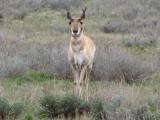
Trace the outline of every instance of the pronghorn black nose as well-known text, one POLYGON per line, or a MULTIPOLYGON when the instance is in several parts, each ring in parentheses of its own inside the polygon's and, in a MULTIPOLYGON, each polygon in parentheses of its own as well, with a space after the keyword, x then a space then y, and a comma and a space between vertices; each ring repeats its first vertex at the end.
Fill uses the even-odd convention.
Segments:
POLYGON ((78 31, 79 30, 73 30, 73 32, 75 35, 78 31))

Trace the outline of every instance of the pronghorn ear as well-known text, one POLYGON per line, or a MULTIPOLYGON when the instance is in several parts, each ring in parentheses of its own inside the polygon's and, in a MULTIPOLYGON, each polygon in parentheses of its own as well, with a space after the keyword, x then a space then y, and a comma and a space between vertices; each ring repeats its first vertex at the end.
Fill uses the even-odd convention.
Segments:
POLYGON ((82 16, 80 18, 81 20, 86 18, 84 17, 86 16, 85 13, 87 9, 86 6, 83 10, 82 8, 82 16))

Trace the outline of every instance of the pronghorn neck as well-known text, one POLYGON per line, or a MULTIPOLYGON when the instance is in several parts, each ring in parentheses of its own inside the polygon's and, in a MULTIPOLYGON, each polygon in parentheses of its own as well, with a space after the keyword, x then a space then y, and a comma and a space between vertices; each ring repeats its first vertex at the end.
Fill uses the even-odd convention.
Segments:
POLYGON ((82 33, 80 36, 76 38, 72 37, 71 40, 71 47, 73 51, 77 53, 78 52, 82 51, 84 48, 84 36, 82 33))

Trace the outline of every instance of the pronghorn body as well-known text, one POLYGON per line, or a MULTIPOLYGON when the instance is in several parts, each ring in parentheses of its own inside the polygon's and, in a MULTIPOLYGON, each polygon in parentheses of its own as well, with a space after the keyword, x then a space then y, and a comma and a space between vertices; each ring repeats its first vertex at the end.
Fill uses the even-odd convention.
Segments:
POLYGON ((88 37, 84 35, 80 35, 82 36, 80 38, 76 38, 79 40, 75 40, 72 36, 71 38, 70 45, 69 44, 68 58, 70 63, 78 66, 86 65, 90 66, 91 69, 92 67, 92 66, 95 50, 95 46, 92 40, 88 37))
POLYGON ((92 68, 93 61, 96 48, 94 43, 91 38, 88 37, 83 34, 83 30, 82 21, 85 17, 85 10, 83 10, 83 13, 81 18, 71 18, 70 14, 68 12, 68 17, 70 20, 70 25, 71 33, 72 33, 70 42, 69 47, 68 54, 68 58, 70 65, 71 65, 74 76, 74 81, 75 87, 74 92, 75 90, 75 95, 79 97, 82 97, 83 87, 84 86, 86 87, 84 92, 86 93, 85 98, 86 99, 88 99, 88 94, 89 76, 90 72, 92 68))

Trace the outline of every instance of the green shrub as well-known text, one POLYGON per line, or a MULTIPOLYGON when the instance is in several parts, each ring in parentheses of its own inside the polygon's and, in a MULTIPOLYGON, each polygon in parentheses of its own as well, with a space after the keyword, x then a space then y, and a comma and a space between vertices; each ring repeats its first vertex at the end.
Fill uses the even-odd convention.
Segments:
POLYGON ((89 112, 90 107, 89 103, 85 101, 74 96, 65 96, 64 98, 63 96, 61 102, 64 113, 64 116, 67 117, 75 117, 76 115, 76 113, 75 113, 77 109, 78 114, 81 115, 85 112, 85 113, 89 112))
POLYGON ((79 106, 79 114, 83 114, 83 112, 88 113, 90 112, 90 108, 91 106, 89 102, 81 100, 79 106))
POLYGON ((46 117, 49 117, 54 118, 58 116, 62 110, 61 102, 61 98, 58 96, 45 96, 45 97, 41 99, 40 104, 42 108, 40 112, 42 112, 40 113, 46 117))
POLYGON ((10 118, 16 119, 22 112, 24 108, 22 104, 18 103, 14 103, 14 104, 10 106, 10 113, 9 114, 10 118))
POLYGON ((9 114, 10 108, 9 102, 5 99, 4 98, 0 98, 0 119, 4 120, 5 119, 6 119, 9 114))
POLYGON ((160 116, 160 114, 155 107, 154 103, 151 103, 151 102, 144 105, 138 106, 127 106, 129 107, 120 106, 119 101, 117 105, 117 98, 110 103, 109 104, 105 104, 104 101, 103 101, 99 99, 95 99, 88 102, 71 95, 67 96, 46 96, 42 98, 40 102, 41 107, 40 113, 41 117, 47 117, 51 119, 54 119, 58 117, 62 117, 69 118, 71 119, 76 117, 76 115, 80 116, 84 114, 82 113, 86 113, 86 115, 91 116, 93 120, 159 120, 160 116), (116 100, 116 104, 115 102, 116 100))
POLYGON ((155 103, 150 103, 150 102, 144 105, 140 105, 142 106, 130 108, 130 113, 129 113, 132 118, 138 120, 159 120, 160 116, 160 115, 159 111, 158 113, 156 108, 154 104, 155 103))
POLYGON ((160 118, 160 113, 158 112, 153 113, 151 112, 146 112, 144 115, 144 120, 159 120, 160 118))
POLYGON ((155 107, 155 104, 149 103, 146 104, 138 106, 127 106, 129 107, 125 106, 125 107, 123 106, 122 108, 122 106, 118 108, 116 110, 114 109, 110 109, 107 105, 107 109, 105 109, 106 117, 106 119, 104 120, 159 120, 160 118, 160 114, 155 107))
POLYGON ((65 111, 74 110, 75 110, 75 109, 79 104, 78 98, 73 96, 74 97, 70 96, 66 96, 62 98, 61 102, 62 106, 65 111))
POLYGON ((131 116, 134 116, 132 117, 136 120, 143 120, 144 118, 145 113, 147 113, 147 106, 143 106, 145 105, 141 106, 131 109, 131 114, 130 112, 131 116))
POLYGON ((40 110, 40 114, 45 117, 53 118, 63 115, 67 118, 70 117, 72 118, 76 116, 76 112, 80 115, 84 113, 85 112, 89 112, 90 107, 89 103, 83 100, 71 95, 67 96, 46 96, 41 99, 40 104, 42 109, 40 110))
POLYGON ((15 119, 22 113, 23 109, 23 108, 22 104, 18 103, 15 103, 12 105, 9 104, 8 100, 4 99, 5 98, 0 98, 0 118, 1 120, 10 119, 15 119))
POLYGON ((95 120, 104 120, 105 119, 105 115, 106 113, 104 108, 104 104, 101 100, 97 99, 93 101, 92 100, 91 107, 91 114, 95 120))
POLYGON ((28 114, 27 114, 24 119, 25 120, 33 120, 33 119, 32 115, 28 114))

